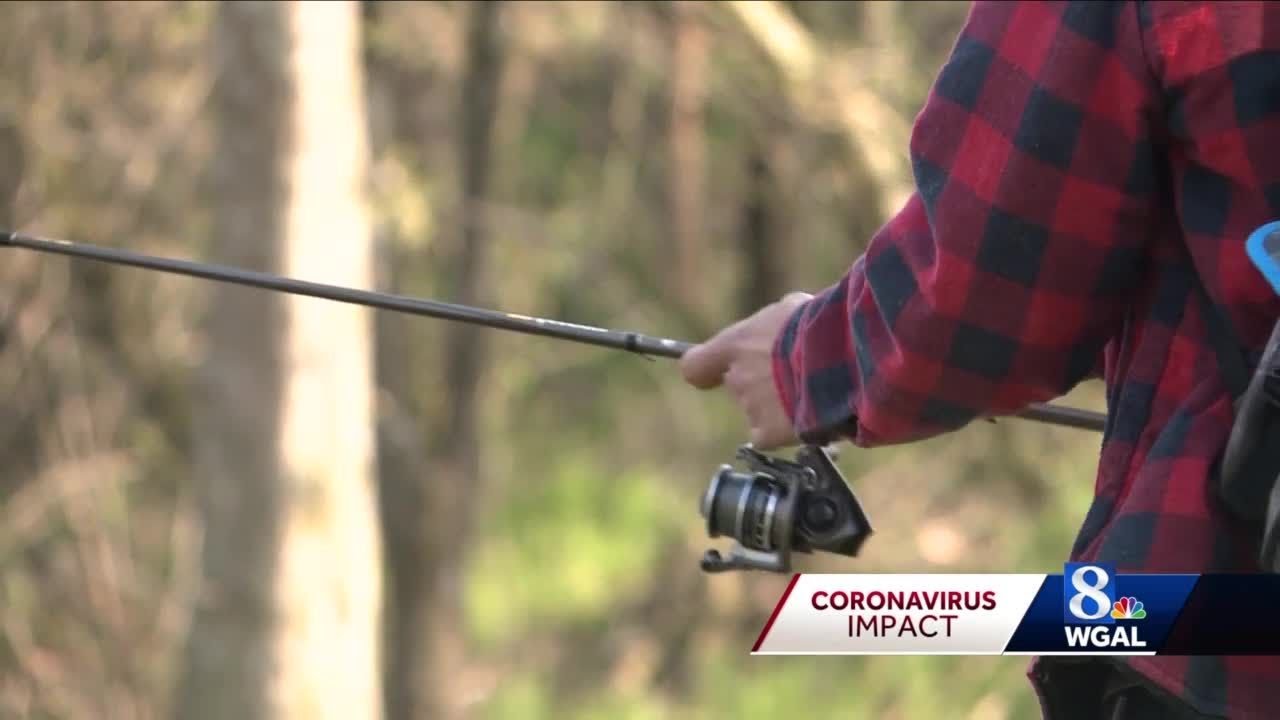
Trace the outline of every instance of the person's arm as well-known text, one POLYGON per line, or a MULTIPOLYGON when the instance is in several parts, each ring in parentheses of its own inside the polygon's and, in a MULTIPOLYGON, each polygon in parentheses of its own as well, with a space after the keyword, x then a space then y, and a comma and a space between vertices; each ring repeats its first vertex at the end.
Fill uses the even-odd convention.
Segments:
POLYGON ((1156 161, 1148 127, 1159 102, 1143 52, 1137 10, 1133 2, 975 2, 959 38, 914 125, 910 148, 917 190, 903 209, 874 236, 866 252, 841 281, 814 297, 788 320, 773 349, 775 387, 800 439, 819 443, 844 438, 865 446, 904 442, 953 430, 980 416, 1009 414, 1060 395, 1094 373, 1105 343, 1118 332, 1130 288, 1136 283, 1151 223, 1156 161))

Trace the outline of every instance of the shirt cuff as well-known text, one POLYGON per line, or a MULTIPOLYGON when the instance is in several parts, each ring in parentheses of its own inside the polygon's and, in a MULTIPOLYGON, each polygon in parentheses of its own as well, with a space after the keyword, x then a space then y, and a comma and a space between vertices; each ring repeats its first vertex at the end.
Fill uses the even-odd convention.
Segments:
POLYGON ((801 407, 810 407, 804 402, 803 369, 797 370, 797 348, 803 354, 804 339, 802 335, 807 312, 818 303, 824 303, 828 289, 797 308, 787 320, 774 342, 772 354, 772 367, 775 389, 781 406, 798 438, 807 445, 824 445, 844 439, 856 441, 858 423, 852 416, 847 423, 841 423, 839 427, 824 427, 812 416, 801 417, 801 407))
POLYGON ((791 343, 787 340, 794 335, 794 328, 803 310, 803 305, 786 323, 783 330, 775 341, 772 356, 772 371, 775 388, 783 410, 794 429, 799 430, 795 415, 796 409, 795 377, 790 364, 791 343))

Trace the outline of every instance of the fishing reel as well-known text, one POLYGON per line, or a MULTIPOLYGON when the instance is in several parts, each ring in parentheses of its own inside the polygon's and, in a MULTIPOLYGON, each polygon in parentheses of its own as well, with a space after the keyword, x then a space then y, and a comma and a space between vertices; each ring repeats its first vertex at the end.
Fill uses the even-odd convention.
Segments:
POLYGON ((735 541, 726 558, 713 548, 704 554, 700 566, 705 573, 750 569, 781 573, 791 572, 791 552, 827 552, 855 557, 863 543, 873 532, 865 512, 825 448, 808 445, 798 450, 794 462, 762 454, 746 444, 738 449, 737 458, 748 466, 745 473, 724 464, 712 478, 701 502, 701 514, 706 520, 709 537, 729 536, 735 541))

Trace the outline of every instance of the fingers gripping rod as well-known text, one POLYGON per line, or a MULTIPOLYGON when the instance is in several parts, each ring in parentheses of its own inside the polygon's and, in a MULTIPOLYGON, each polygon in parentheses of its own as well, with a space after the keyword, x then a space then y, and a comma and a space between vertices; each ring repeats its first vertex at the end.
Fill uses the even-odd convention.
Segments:
MULTIPOLYGON (((210 280, 394 311, 623 350, 647 356, 678 358, 692 347, 691 343, 625 331, 613 330, 432 300, 317 283, 238 268, 144 255, 128 251, 43 238, 14 232, 0 231, 0 247, 13 247, 210 280)), ((1088 410, 1035 403, 1018 415, 1027 419, 1074 428, 1103 431, 1106 416, 1088 410)))

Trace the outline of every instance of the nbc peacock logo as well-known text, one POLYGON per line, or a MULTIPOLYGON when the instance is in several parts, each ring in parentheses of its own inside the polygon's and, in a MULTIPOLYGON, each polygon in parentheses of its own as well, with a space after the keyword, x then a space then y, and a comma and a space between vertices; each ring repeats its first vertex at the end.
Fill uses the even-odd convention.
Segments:
POLYGON ((1144 619, 1147 615, 1146 611, 1142 602, 1131 596, 1118 598, 1114 603, 1111 612, 1112 619, 1127 620, 1139 620, 1144 619))

